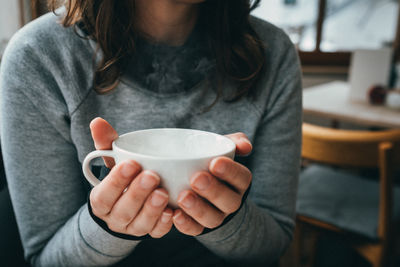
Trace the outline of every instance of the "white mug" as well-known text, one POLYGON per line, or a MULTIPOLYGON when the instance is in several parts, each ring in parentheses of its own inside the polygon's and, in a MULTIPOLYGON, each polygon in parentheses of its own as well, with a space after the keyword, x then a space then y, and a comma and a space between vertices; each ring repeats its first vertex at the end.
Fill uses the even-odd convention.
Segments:
POLYGON ((151 170, 156 172, 161 178, 161 186, 169 192, 169 204, 176 209, 177 205, 177 199, 180 192, 190 188, 190 178, 195 172, 207 170, 212 159, 220 156, 224 156, 234 159, 236 145, 232 140, 224 136, 214 133, 199 130, 172 128, 159 128, 136 131, 121 135, 112 144, 112 150, 99 150, 89 153, 84 160, 82 165, 84 176, 94 187, 101 182, 92 173, 90 167, 90 161, 95 158, 104 156, 111 157, 115 159, 116 164, 128 160, 134 160, 140 164, 143 170, 151 170))

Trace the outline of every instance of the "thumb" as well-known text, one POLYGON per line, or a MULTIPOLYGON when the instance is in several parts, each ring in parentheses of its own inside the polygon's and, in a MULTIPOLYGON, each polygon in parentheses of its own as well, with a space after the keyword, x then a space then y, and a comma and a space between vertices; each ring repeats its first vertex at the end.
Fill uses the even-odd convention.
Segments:
POLYGON ((231 139, 236 145, 236 154, 240 155, 245 156, 250 154, 253 148, 253 147, 247 136, 243 133, 242 132, 238 132, 236 133, 225 135, 225 136, 231 139))
MULTIPOLYGON (((118 134, 114 128, 105 120, 99 117, 97 117, 91 121, 90 126, 91 133, 94 143, 96 150, 108 150, 112 149, 112 142, 118 138, 118 134)), ((109 157, 103 157, 104 162, 106 166, 111 169, 115 164, 114 159, 109 157)))

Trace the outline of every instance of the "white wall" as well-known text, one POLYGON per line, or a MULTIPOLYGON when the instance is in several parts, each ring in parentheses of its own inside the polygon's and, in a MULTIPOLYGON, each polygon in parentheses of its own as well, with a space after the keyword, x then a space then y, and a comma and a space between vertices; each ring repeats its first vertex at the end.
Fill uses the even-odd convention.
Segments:
POLYGON ((0 41, 5 40, 3 39, 8 39, 18 30, 20 26, 19 23, 20 19, 19 14, 19 1, 17 0, 0 0, 0 41))

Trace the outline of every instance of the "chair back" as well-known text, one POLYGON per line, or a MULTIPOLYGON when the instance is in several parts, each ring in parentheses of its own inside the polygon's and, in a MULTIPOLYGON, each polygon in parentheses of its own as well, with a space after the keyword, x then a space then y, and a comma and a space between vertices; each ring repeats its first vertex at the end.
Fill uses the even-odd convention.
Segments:
POLYGON ((310 160, 328 164, 343 166, 366 167, 380 167, 379 156, 379 151, 386 146, 392 146, 393 148, 391 159, 395 165, 400 165, 400 129, 396 130, 368 131, 334 129, 303 123, 302 157, 310 160))
POLYGON ((375 167, 379 168, 379 197, 378 236, 383 240, 389 240, 392 227, 391 221, 393 201, 393 178, 394 170, 400 167, 400 129, 392 130, 370 131, 350 130, 334 129, 303 123, 302 157, 313 161, 332 165, 350 167, 375 167))

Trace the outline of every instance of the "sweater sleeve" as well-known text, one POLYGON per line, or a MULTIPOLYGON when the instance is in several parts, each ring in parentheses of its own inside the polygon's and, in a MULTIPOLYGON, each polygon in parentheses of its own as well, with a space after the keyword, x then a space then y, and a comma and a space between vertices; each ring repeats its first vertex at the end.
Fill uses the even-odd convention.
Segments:
POLYGON ((95 223, 88 212, 81 168, 77 156, 77 152, 69 133, 68 108, 58 88, 59 79, 52 74, 58 64, 50 64, 48 56, 37 54, 28 37, 20 32, 10 43, 3 57, 0 73, 1 105, 1 142, 8 185, 24 249, 25 258, 34 266, 101 266, 110 265, 122 259, 134 249, 138 241, 124 240, 113 236, 106 232, 95 223))
POLYGON ((290 44, 283 55, 279 66, 278 73, 267 101, 262 119, 258 127, 253 143, 253 150, 248 159, 247 167, 252 171, 253 179, 249 195, 241 209, 229 223, 214 231, 199 237, 197 239, 214 252, 230 261, 243 262, 243 265, 250 264, 276 262, 291 242, 294 227, 295 205, 298 178, 300 166, 302 111, 302 104, 301 75, 298 57, 294 46, 290 44))

